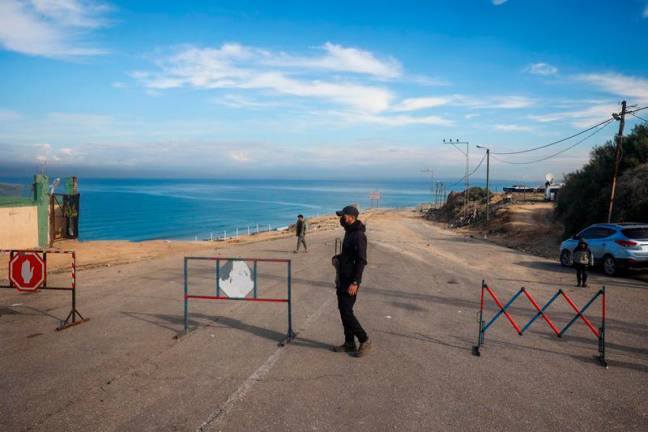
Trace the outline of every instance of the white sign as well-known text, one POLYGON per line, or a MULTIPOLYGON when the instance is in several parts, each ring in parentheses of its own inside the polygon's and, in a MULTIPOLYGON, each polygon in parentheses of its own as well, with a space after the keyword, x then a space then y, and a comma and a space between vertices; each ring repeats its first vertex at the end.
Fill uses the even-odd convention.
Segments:
POLYGON ((242 298, 247 296, 254 287, 253 272, 245 261, 228 261, 220 268, 220 279, 219 284, 220 288, 228 297, 237 298, 242 298))

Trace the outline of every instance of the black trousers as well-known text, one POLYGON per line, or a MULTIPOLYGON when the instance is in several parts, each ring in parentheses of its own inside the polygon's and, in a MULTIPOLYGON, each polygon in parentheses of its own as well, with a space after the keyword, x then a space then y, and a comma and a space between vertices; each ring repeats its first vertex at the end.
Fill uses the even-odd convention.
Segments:
POLYGON ((337 288, 338 307, 344 330, 345 344, 351 345, 355 345, 355 337, 357 337, 359 342, 363 343, 367 341, 368 337, 366 333, 355 316, 353 310, 353 308, 357 298, 357 294, 354 296, 349 295, 346 291, 348 284, 346 286, 342 285, 343 288, 337 288))
POLYGON ((577 275, 577 280, 578 284, 585 284, 587 280, 588 275, 587 274, 587 266, 584 264, 574 264, 575 269, 576 267, 577 275))

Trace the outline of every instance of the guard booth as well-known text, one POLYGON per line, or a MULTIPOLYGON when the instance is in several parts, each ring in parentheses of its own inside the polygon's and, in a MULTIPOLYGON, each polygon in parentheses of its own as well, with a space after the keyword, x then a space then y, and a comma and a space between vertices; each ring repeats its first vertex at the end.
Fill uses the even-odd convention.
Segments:
POLYGON ((75 175, 74 177, 67 177, 63 179, 64 193, 55 193, 54 191, 58 183, 54 184, 50 192, 50 209, 49 213, 50 219, 50 247, 56 240, 65 239, 77 239, 79 234, 80 195, 78 192, 78 179, 75 175))

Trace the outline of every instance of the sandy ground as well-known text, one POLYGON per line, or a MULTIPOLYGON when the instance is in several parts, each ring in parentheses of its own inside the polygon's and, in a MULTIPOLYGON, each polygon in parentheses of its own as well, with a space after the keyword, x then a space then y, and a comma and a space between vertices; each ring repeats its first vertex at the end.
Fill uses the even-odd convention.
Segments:
MULTIPOLYGON (((66 293, 42 292, 32 296, 0 291, 0 371, 0 430, 15 431, 185 431, 297 431, 382 430, 469 431, 497 430, 648 431, 648 322, 647 283, 592 274, 590 289, 574 288, 574 274, 549 260, 441 229, 406 212, 383 212, 368 219, 369 263, 357 303, 357 313, 373 341, 375 350, 363 360, 327 351, 327 347, 343 340, 332 283, 331 253, 341 229, 312 232, 310 253, 293 255, 294 237, 183 252, 109 267, 83 268, 79 273, 79 308, 91 321, 61 332, 52 330, 70 308, 66 293), (199 301, 190 302, 190 333, 182 337, 182 254, 287 258, 292 259, 293 322, 299 337, 283 349, 277 345, 287 331, 285 304, 199 301), (470 354, 477 337, 477 315, 482 278, 505 300, 523 285, 543 304, 560 287, 581 306, 604 284, 608 292, 607 330, 608 370, 595 363, 596 340, 579 321, 565 338, 556 339, 541 319, 521 338, 503 318, 488 331, 481 358, 470 354)), ((286 268, 267 264, 260 271, 259 296, 277 298, 286 294, 286 268)), ((190 266, 190 292, 208 294, 214 293, 214 267, 209 262, 190 266)), ((557 301, 548 313, 558 326, 564 325, 573 314, 563 301, 557 301)), ((535 313, 523 297, 510 310, 515 319, 522 323, 535 313)), ((598 324, 601 315, 598 301, 585 315, 598 324)), ((489 299, 487 316, 496 310, 489 299)))
POLYGON ((529 202, 516 204, 501 208, 493 217, 489 224, 473 228, 468 227, 459 229, 460 233, 480 236, 501 245, 548 258, 555 258, 563 237, 563 226, 553 220, 554 204, 549 202, 529 202))

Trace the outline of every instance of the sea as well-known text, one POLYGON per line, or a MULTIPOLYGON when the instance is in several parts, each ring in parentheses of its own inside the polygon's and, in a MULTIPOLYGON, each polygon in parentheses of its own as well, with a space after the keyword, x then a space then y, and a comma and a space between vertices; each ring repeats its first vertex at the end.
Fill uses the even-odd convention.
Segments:
MULTIPOLYGON (((373 206, 396 208, 413 207, 433 200, 431 179, 389 180, 350 180, 208 179, 107 179, 79 178, 80 203, 79 239, 83 241, 98 240, 123 240, 140 241, 158 239, 199 240, 228 238, 232 236, 283 228, 294 222, 298 214, 310 217, 329 215, 349 204, 356 204, 361 211, 373 206), (370 192, 379 191, 381 199, 377 202, 370 199, 370 192)), ((23 178, 0 178, 0 183, 29 185, 30 180, 23 178)), ((491 189, 497 191, 516 182, 508 180, 491 181, 491 189)), ((463 190, 463 183, 456 185, 456 179, 445 179, 446 184, 454 183, 446 192, 463 190)), ((470 183, 484 187, 484 181, 478 180, 470 183)))

